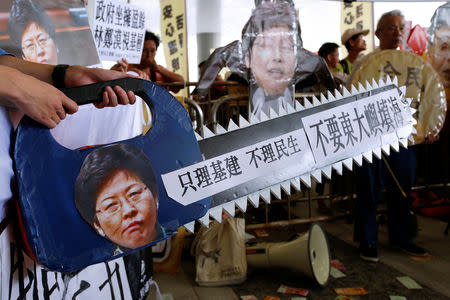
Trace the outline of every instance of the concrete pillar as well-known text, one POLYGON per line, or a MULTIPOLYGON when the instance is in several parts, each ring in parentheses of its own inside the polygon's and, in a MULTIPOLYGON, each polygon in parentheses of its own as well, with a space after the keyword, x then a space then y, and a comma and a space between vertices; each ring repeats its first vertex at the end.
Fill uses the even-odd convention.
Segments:
POLYGON ((205 60, 209 57, 211 50, 223 45, 220 45, 221 29, 221 0, 197 0, 197 59, 198 63, 199 63, 205 60))

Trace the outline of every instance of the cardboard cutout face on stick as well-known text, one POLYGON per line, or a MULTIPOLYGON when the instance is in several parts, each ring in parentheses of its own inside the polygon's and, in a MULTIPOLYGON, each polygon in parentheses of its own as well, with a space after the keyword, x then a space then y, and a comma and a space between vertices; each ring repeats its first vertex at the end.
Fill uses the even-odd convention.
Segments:
POLYGON ((245 62, 250 71, 250 108, 252 113, 258 115, 261 111, 268 115, 271 108, 278 112, 280 105, 285 108, 287 103, 293 106, 293 99, 294 86, 293 82, 297 58, 298 34, 298 29, 294 7, 290 4, 286 2, 267 2, 260 3, 253 11, 252 14, 243 31, 242 37, 243 51, 245 58, 245 62))
POLYGON ((429 39, 428 54, 429 60, 433 67, 439 74, 445 88, 450 88, 450 1, 437 9, 431 20, 431 25, 428 30, 429 39))
POLYGON ((337 87, 324 60, 313 53, 302 48, 301 32, 293 1, 272 0, 274 1, 256 1, 256 5, 248 21, 242 31, 242 41, 235 41, 223 47, 217 48, 204 64, 197 88, 200 97, 204 97, 219 72, 223 67, 227 67, 236 75, 243 78, 248 82, 250 89, 249 101, 250 112, 258 116, 262 112, 268 115, 271 108, 276 112, 281 108, 286 109, 288 104, 294 106, 294 87, 298 82, 302 89, 311 87, 319 83, 330 91, 337 87))

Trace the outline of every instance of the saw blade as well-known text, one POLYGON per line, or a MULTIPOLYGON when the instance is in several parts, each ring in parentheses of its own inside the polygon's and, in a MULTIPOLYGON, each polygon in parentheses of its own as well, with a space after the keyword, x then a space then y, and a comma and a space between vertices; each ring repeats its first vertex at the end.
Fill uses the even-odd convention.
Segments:
MULTIPOLYGON (((240 116, 239 127, 231 120, 227 130, 218 127, 215 134, 204 126, 204 137, 198 136, 198 142, 205 161, 164 175, 163 180, 170 197, 186 205, 212 195, 212 202, 207 214, 199 220, 203 225, 208 226, 210 217, 221 223, 223 209, 233 216, 236 207, 245 213, 248 201, 257 208, 260 199, 269 204, 272 196, 281 199, 281 189, 289 195, 291 187, 300 191, 300 181, 310 188, 311 178, 320 183, 323 175, 331 179, 332 168, 342 175, 343 166, 352 171, 354 161, 358 165, 362 165, 362 159, 372 162, 372 154, 381 159, 382 152, 389 155, 391 146, 397 152, 400 146, 407 147, 414 126, 413 110, 409 107, 411 100, 405 98, 403 89, 399 89, 389 78, 386 82, 381 80, 370 83, 366 82, 366 86, 351 87, 351 92, 344 88, 341 93, 336 90, 333 95, 329 91, 327 96, 313 97, 311 102, 305 99, 304 106, 297 102, 295 108, 288 106, 286 110, 280 107, 278 115, 272 110, 268 116, 263 115, 258 119, 251 115, 249 122, 240 116), (240 174, 233 176, 228 168, 232 157, 239 162, 240 174)), ((194 227, 194 222, 183 225, 191 232, 194 227)))

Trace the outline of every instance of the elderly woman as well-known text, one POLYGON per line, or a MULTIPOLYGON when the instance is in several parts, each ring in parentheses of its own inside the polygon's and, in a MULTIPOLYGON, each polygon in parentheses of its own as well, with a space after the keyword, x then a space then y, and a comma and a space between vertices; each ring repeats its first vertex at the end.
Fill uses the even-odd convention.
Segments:
POLYGON ((75 204, 82 217, 100 234, 119 246, 119 250, 133 249, 144 246, 163 237, 164 231, 157 221, 158 199, 157 182, 149 160, 141 150, 129 144, 117 144, 97 149, 88 155, 83 163, 75 184, 75 204))
POLYGON ((58 60, 58 50, 55 43, 55 32, 54 25, 45 11, 39 4, 30 0, 14 0, 11 8, 10 17, 8 23, 8 28, 10 36, 17 49, 20 49, 23 59, 33 62, 47 64, 57 64, 58 60))

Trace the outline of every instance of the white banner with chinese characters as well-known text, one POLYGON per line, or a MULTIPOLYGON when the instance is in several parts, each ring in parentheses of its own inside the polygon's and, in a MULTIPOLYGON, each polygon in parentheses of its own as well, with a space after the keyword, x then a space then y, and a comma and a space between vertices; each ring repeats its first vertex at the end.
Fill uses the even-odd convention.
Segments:
POLYGON ((124 58, 130 63, 139 63, 141 58, 145 34, 145 12, 142 8, 122 2, 110 0, 95 0, 94 15, 92 27, 92 32, 99 56, 101 60, 114 61, 124 58))
POLYGON ((181 75, 188 81, 188 68, 187 45, 187 27, 185 3, 185 0, 161 0, 161 31, 162 43, 164 46, 165 57, 167 66, 170 70, 181 75))
POLYGON ((183 205, 187 205, 240 184, 256 178, 264 174, 275 172, 288 168, 295 168, 300 173, 305 173, 314 166, 314 159, 307 141, 304 130, 300 129, 237 150, 178 170, 173 172, 162 175, 162 178, 169 196, 183 205))
POLYGON ((393 133, 396 138, 405 138, 405 136, 397 136, 397 131, 401 134, 403 128, 410 125, 409 121, 411 117, 409 112, 400 108, 405 105, 401 103, 401 97, 398 89, 387 91, 361 99, 360 101, 352 102, 324 111, 308 116, 302 119, 303 124, 307 135, 316 161, 326 165, 351 157, 356 153, 363 153, 367 147, 373 149, 392 142, 391 134, 393 133))
MULTIPOLYGON (((371 52, 374 48, 374 35, 373 6, 373 2, 354 2, 348 3, 343 1, 341 4, 341 35, 348 29, 354 28, 357 29, 370 29, 369 34, 365 36, 366 42, 366 50, 362 53, 365 54, 371 52)), ((347 51, 343 44, 341 48, 343 52, 342 58, 347 57, 347 51)))

